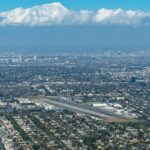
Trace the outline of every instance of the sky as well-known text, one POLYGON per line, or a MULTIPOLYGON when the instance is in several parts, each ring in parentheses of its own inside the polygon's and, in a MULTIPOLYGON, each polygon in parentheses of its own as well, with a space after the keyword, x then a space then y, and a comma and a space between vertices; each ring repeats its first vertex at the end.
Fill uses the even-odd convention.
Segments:
POLYGON ((0 50, 13 49, 43 49, 60 48, 65 47, 71 48, 75 47, 92 48, 98 47, 100 49, 106 48, 127 49, 150 49, 150 4, 149 0, 57 0, 59 1, 51 0, 0 0, 0 50))
MULTIPOLYGON (((139 9, 149 11, 150 9, 150 4, 149 0, 59 0, 56 2, 61 2, 64 5, 70 9, 78 10, 83 9, 88 9, 95 10, 101 8, 105 8, 114 9, 118 8, 129 9, 139 9)), ((49 3, 55 2, 57 1, 55 0, 0 0, 0 11, 3 11, 11 9, 18 7, 31 7, 35 5, 39 5, 49 3)))

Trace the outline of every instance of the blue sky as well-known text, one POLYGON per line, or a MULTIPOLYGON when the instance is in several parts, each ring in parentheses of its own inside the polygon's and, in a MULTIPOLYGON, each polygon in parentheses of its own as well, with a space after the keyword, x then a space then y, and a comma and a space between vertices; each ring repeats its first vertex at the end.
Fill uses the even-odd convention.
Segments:
POLYGON ((95 10, 101 8, 116 9, 116 8, 131 9, 138 9, 146 11, 149 11, 150 9, 150 1, 148 0, 57 0, 59 1, 53 0, 0 0, 0 11, 4 11, 18 7, 30 7, 35 5, 39 5, 47 3, 56 2, 61 2, 66 7, 70 9, 78 10, 83 9, 88 9, 95 10))
POLYGON ((18 49, 43 48, 48 49, 51 47, 92 47, 107 48, 130 49, 134 48, 139 49, 150 49, 150 0, 58 0, 60 1, 52 0, 0 0, 0 49, 18 49), (9 10, 19 7, 23 7, 24 9, 21 8, 10 11, 9 10), (83 11, 86 9, 92 11, 83 11), (59 3, 52 3, 54 2, 61 2, 59 3), (32 7, 36 5, 38 7, 32 7))

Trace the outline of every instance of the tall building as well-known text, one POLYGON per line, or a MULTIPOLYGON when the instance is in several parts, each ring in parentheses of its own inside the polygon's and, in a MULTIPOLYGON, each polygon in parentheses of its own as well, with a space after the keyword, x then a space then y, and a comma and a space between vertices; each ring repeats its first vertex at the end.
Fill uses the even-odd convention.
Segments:
POLYGON ((21 54, 19 57, 19 61, 22 62, 23 60, 23 58, 21 54))
POLYGON ((37 60, 37 56, 35 55, 33 55, 33 60, 37 60))

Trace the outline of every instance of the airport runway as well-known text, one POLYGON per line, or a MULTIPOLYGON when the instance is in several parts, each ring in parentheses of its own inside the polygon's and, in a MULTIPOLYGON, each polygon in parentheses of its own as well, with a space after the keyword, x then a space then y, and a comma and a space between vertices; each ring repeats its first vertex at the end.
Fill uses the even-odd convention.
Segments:
POLYGON ((113 113, 103 109, 99 109, 89 106, 85 104, 78 104, 68 101, 62 99, 57 97, 51 97, 49 98, 41 98, 40 101, 42 101, 58 107, 60 107, 68 109, 78 113, 88 114, 88 115, 100 118, 105 118, 109 119, 116 118, 126 118, 126 117, 113 113))

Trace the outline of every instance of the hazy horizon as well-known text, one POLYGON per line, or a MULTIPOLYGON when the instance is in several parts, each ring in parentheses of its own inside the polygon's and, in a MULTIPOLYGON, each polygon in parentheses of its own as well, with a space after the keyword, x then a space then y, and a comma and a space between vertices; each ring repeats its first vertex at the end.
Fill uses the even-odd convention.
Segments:
POLYGON ((7 27, 0 27, 0 51, 6 50, 9 51, 13 50, 19 52, 27 50, 27 53, 31 53, 28 51, 32 50, 36 52, 38 50, 42 50, 46 52, 49 50, 50 54, 53 49, 57 51, 62 50, 76 49, 77 51, 83 48, 89 50, 89 49, 102 50, 114 49, 121 50, 150 50, 150 41, 149 43, 150 36, 150 32, 149 27, 140 27, 118 26, 99 26, 89 25, 81 26, 62 26, 40 27, 11 27, 13 26, 7 27))

